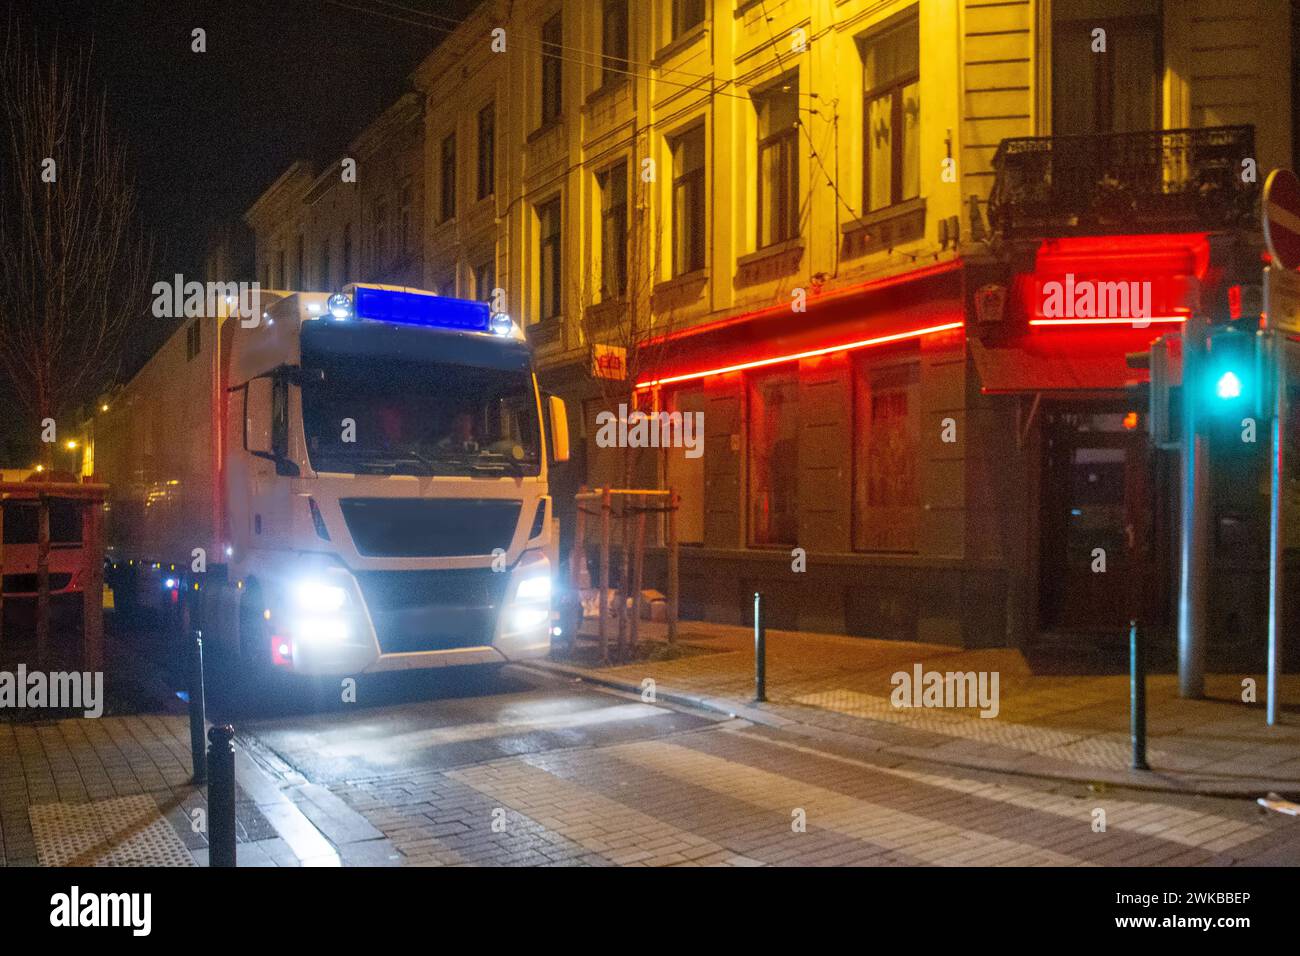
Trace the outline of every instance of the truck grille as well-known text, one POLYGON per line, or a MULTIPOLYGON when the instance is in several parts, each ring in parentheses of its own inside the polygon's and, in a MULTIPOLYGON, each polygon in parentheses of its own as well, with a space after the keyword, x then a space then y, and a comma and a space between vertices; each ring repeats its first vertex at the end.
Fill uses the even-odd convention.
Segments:
POLYGON ((482 569, 400 571, 355 571, 383 653, 394 653, 448 649, 488 645, 493 640, 498 610, 503 602, 509 574, 482 569))
POLYGON ((340 500, 341 511, 358 553, 370 557, 441 557, 487 555, 497 548, 508 549, 518 522, 521 504, 518 500, 488 499, 364 498, 349 498, 340 500))

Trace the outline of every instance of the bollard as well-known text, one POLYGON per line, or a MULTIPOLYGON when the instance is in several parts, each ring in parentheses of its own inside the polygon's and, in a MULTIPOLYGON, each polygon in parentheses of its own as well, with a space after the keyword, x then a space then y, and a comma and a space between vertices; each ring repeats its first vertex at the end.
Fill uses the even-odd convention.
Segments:
POLYGON ((236 867, 235 779, 234 748, 233 744, 234 728, 229 724, 211 727, 208 736, 210 746, 208 757, 209 778, 208 791, 209 867, 236 867))
POLYGON ((192 783, 201 786, 206 782, 207 767, 204 735, 206 720, 203 663, 202 631, 195 632, 191 649, 188 688, 189 692, 189 711, 192 760, 192 783))
POLYGON ((755 592, 754 597, 755 668, 755 702, 762 702, 766 701, 765 688, 765 629, 762 617, 761 592, 755 592))
POLYGON ((1146 665, 1141 638, 1136 620, 1130 620, 1130 677, 1131 681, 1130 696, 1132 755, 1132 770, 1150 770, 1146 757, 1146 665))

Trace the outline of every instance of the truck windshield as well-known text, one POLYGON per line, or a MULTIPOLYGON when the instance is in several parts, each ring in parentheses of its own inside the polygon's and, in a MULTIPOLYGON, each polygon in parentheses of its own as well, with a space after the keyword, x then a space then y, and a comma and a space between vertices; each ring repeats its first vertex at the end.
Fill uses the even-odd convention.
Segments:
POLYGON ((467 476, 538 475, 540 466, 540 442, 536 400, 531 373, 526 369, 503 369, 382 357, 321 354, 303 362, 324 372, 322 381, 304 381, 302 392, 304 426, 311 467, 318 472, 467 476))

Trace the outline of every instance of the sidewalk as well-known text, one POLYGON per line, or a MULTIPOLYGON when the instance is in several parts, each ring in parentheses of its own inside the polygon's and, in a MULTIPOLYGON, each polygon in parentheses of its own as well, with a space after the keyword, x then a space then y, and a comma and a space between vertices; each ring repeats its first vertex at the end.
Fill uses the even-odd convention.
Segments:
MULTIPOLYGON (((966 650, 946 646, 774 630, 767 630, 767 704, 754 704, 754 654, 752 629, 699 622, 682 622, 678 639, 691 653, 678 659, 598 667, 542 660, 538 667, 639 694, 647 677, 654 680, 657 698, 719 711, 813 736, 849 736, 859 746, 909 759, 922 759, 952 766, 1079 782, 1131 786, 1161 791, 1241 796, 1300 792, 1300 714, 1284 711, 1284 725, 1270 728, 1265 724, 1263 675, 1206 675, 1206 700, 1179 699, 1176 674, 1158 674, 1148 677, 1148 771, 1130 771, 1128 675, 1080 676, 1034 673, 1021 652, 1006 648, 966 650), (911 673, 918 663, 927 671, 998 672, 1001 708, 995 718, 980 718, 978 709, 895 708, 890 700, 895 672, 911 673), (1244 676, 1256 680, 1258 703, 1240 703, 1244 676)), ((1283 700, 1300 701, 1300 675, 1282 676, 1283 700)), ((666 626, 641 622, 642 641, 666 642, 666 626)))
MULTIPOLYGON (((0 722, 0 866, 205 866, 208 862, 206 790, 191 785, 189 726, 184 714, 148 714, 29 722, 0 722)), ((292 866, 395 865, 401 858, 388 839, 334 794, 276 766, 276 759, 236 738, 236 810, 238 866, 292 866)))

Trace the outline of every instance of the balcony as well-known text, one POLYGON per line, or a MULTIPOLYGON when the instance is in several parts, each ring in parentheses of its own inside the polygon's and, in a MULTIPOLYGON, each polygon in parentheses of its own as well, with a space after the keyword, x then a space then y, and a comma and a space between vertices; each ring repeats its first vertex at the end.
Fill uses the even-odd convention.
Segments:
POLYGON ((1227 126, 1128 133, 1003 139, 994 157, 995 181, 987 206, 992 231, 1005 240, 1116 233, 1150 233, 1229 230, 1255 224, 1260 184, 1242 181, 1242 160, 1254 158, 1254 126, 1227 126))

